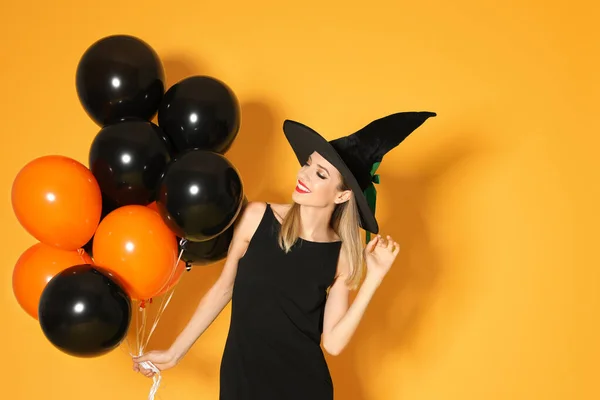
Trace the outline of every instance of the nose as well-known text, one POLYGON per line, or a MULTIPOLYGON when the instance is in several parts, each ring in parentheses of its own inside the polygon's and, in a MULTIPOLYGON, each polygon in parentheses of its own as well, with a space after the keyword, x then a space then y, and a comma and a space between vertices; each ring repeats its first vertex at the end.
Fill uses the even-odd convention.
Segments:
POLYGON ((309 179, 307 174, 304 172, 306 172, 305 170, 300 172, 299 172, 297 177, 298 179, 299 180, 305 183, 309 183, 309 179))

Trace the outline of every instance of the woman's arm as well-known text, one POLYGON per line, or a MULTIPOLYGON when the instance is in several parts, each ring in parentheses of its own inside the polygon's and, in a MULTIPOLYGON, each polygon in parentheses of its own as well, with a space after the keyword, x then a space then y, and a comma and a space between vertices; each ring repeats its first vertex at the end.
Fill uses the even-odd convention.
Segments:
POLYGON ((222 311, 232 298, 233 285, 237 272, 238 262, 244 255, 251 239, 259 224, 265 209, 265 204, 252 202, 247 205, 235 230, 226 261, 220 277, 202 299, 190 321, 171 346, 171 350, 175 356, 176 360, 180 360, 189 350, 196 341, 222 311))
POLYGON ((340 275, 330 288, 325 310, 323 333, 323 347, 330 355, 339 355, 349 342, 357 328, 365 312, 370 301, 379 285, 379 282, 374 279, 367 277, 361 286, 355 299, 349 308, 349 289, 346 284, 344 275, 340 275))
POLYGON ((220 276, 216 282, 202 298, 196 310, 188 323, 167 351, 163 352, 150 352, 143 356, 133 358, 138 364, 144 361, 150 361, 155 364, 160 364, 164 367, 156 366, 160 369, 172 368, 182 358, 222 311, 231 299, 234 281, 237 273, 238 261, 243 257, 264 213, 266 204, 258 202, 249 202, 236 225, 226 261, 220 276))
POLYGON ((348 272, 348 266, 345 256, 345 252, 341 252, 339 261, 338 270, 342 272, 330 288, 325 310, 323 332, 323 346, 330 355, 338 355, 346 347, 357 328, 373 296, 398 253, 398 245, 388 237, 388 241, 383 241, 380 237, 376 237, 370 241, 365 250, 368 271, 365 279, 359 290, 355 299, 350 307, 348 307, 349 289, 345 282, 345 277, 348 272))

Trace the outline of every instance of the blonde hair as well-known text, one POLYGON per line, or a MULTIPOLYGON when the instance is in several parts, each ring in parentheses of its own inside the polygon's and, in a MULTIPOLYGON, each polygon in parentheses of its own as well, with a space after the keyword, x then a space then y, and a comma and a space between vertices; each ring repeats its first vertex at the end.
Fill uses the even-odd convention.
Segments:
MULTIPOLYGON (((336 205, 331 218, 331 227, 341 239, 342 245, 342 250, 345 254, 349 265, 349 274, 346 279, 346 285, 353 289, 357 289, 363 277, 365 267, 363 251, 362 240, 359 229, 360 217, 357 204, 353 193, 347 202, 336 205)), ((281 228, 279 234, 279 245, 286 253, 289 252, 299 237, 301 227, 300 220, 300 205, 294 202, 290 209, 286 214, 281 224, 281 228)), ((339 190, 349 190, 346 184, 342 182, 340 186, 339 190)))

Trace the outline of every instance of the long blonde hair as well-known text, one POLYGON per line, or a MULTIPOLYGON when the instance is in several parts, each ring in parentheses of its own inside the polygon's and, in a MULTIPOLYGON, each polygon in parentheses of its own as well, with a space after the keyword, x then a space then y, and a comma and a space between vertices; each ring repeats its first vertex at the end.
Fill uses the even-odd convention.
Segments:
MULTIPOLYGON (((338 204, 335 208, 331 218, 331 227, 341 239, 342 243, 342 250, 345 254, 349 264, 349 274, 346 279, 346 283, 351 289, 355 289, 359 286, 364 274, 365 265, 363 251, 362 240, 359 229, 360 217, 357 204, 353 193, 348 201, 338 204)), ((290 251, 292 247, 299 238, 301 226, 300 221, 300 205, 294 202, 282 221, 279 236, 279 245, 286 253, 290 251)), ((350 190, 343 181, 338 190, 350 190)))

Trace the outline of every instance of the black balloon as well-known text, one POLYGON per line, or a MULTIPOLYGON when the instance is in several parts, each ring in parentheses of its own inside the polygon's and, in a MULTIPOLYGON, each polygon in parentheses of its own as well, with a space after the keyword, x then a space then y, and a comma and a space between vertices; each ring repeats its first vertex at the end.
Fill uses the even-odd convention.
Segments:
MULTIPOLYGON (((186 241, 181 247, 183 251, 182 255, 182 259, 188 264, 196 265, 200 266, 214 263, 226 258, 234 234, 235 222, 221 234, 209 240, 200 242, 186 241)), ((242 210, 243 210, 248 201, 245 197, 242 204, 242 210)), ((242 211, 240 211, 236 220, 241 216, 242 211)))
POLYGON ((78 64, 76 74, 76 88, 79 99, 85 111, 98 125, 103 126, 130 118, 137 118, 149 120, 156 114, 165 90, 165 76, 163 66, 156 52, 145 42, 137 38, 126 35, 115 35, 103 38, 94 43, 85 51, 78 64))
POLYGON ((107 272, 95 266, 85 264, 68 268, 51 279, 42 293, 39 304, 39 322, 45 336, 55 347, 68 354, 79 357, 96 357, 109 352, 118 346, 126 336, 130 324, 132 311, 130 298, 119 282, 107 272))
POLYGON ((158 183, 167 165, 171 160, 170 144, 160 128, 153 123, 141 120, 132 120, 109 125, 101 129, 95 138, 91 146, 89 156, 89 163, 91 171, 97 180, 101 190, 106 197, 120 206, 136 204, 141 205, 146 205, 154 201, 158 183))
POLYGON ((164 221, 177 236, 192 241, 203 241, 212 239, 226 230, 233 223, 241 208, 244 196, 242 181, 235 167, 224 156, 214 152, 199 150, 193 150, 182 155, 169 165, 160 183, 156 203, 160 214, 164 221))
POLYGON ((158 123, 172 141, 176 150, 180 152, 192 149, 207 150, 224 154, 230 147, 237 135, 240 127, 240 107, 235 94, 226 84, 214 78, 206 76, 193 76, 184 79, 167 90, 161 103, 158 113, 158 123))

